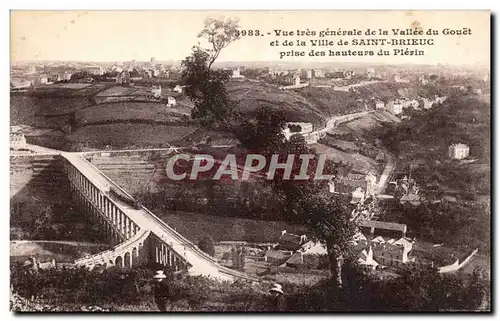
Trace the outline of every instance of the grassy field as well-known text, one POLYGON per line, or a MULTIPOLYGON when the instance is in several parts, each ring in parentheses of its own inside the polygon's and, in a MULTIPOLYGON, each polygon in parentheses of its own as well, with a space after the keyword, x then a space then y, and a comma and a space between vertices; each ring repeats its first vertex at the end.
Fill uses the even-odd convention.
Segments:
POLYGON ((109 124, 91 125, 79 128, 67 137, 72 143, 76 143, 85 144, 94 148, 104 148, 108 145, 112 148, 136 148, 159 147, 166 147, 170 143, 188 134, 197 128, 189 126, 174 126, 159 124, 135 123, 117 123, 113 124, 109 124))
POLYGON ((236 101, 240 101, 239 110, 244 113, 252 115, 258 107, 262 106, 274 109, 280 109, 285 111, 287 121, 310 122, 317 126, 321 127, 324 123, 325 119, 325 115, 321 109, 316 104, 312 103, 299 94, 292 91, 282 91, 276 86, 263 83, 245 81, 241 82, 232 82, 228 83, 227 87, 230 98, 236 101))
POLYGON ((321 143, 330 147, 338 149, 342 151, 351 151, 356 152, 360 150, 360 148, 353 143, 353 142, 336 139, 330 136, 326 136, 326 137, 322 139, 321 143))
POLYGON ((340 124, 339 128, 345 128, 350 131, 355 133, 364 134, 368 136, 372 134, 374 130, 379 129, 388 124, 396 124, 400 122, 400 119, 388 112, 384 111, 377 111, 377 112, 370 114, 366 116, 341 125, 340 124))
POLYGON ((76 90, 85 88, 93 85, 89 84, 79 83, 56 83, 58 84, 54 84, 46 86, 46 88, 57 88, 68 89, 72 89, 76 90))
MULTIPOLYGON (((11 119, 13 125, 26 124, 41 127, 60 129, 71 123, 76 126, 71 134, 66 137, 66 143, 79 145, 86 144, 92 148, 101 148, 107 145, 118 147, 158 147, 177 140, 189 133, 190 129, 184 129, 190 122, 190 111, 193 105, 185 96, 176 96, 177 106, 168 109, 160 102, 132 101, 109 103, 102 103, 106 96, 117 96, 138 97, 149 93, 150 87, 124 87, 113 84, 76 84, 66 83, 43 87, 40 91, 41 97, 27 96, 11 96, 11 119), (75 113, 75 122, 71 119, 75 113)), ((230 98, 239 101, 239 110, 251 116, 259 106, 264 106, 285 111, 287 121, 297 121, 312 122, 316 128, 322 127, 329 116, 351 111, 345 106, 353 103, 352 93, 329 91, 328 102, 317 102, 316 93, 325 88, 313 88, 308 98, 302 93, 291 91, 282 91, 276 86, 258 82, 243 81, 243 82, 232 81, 227 85, 230 98)), ((213 144, 224 144, 234 142, 233 137, 212 131, 198 131, 187 143, 199 142, 211 136, 213 144)), ((44 138, 37 138, 39 142, 43 142, 44 138)))
POLYGON ((89 254, 94 254, 109 248, 109 246, 104 244, 81 243, 73 242, 66 242, 62 241, 58 242, 30 241, 26 242, 12 241, 10 243, 10 258, 12 262, 15 262, 29 260, 31 256, 36 256, 40 262, 45 262, 54 259, 58 262, 70 262, 89 254))
POLYGON ((31 94, 38 97, 45 97, 49 96, 58 97, 65 97, 84 96, 88 97, 92 96, 109 87, 111 84, 92 84, 70 83, 58 83, 54 84, 46 85, 35 88, 37 89, 31 94))
POLYGON ((315 103, 320 109, 322 114, 330 117, 340 115, 351 113, 360 112, 364 110, 364 103, 357 101, 356 95, 352 93, 343 91, 338 91, 328 88, 319 88, 312 87, 301 89, 299 92, 301 96, 310 101, 315 103))
POLYGON ((366 174, 371 171, 378 172, 378 163, 372 159, 357 153, 350 154, 328 146, 320 144, 314 144, 311 146, 317 153, 329 155, 327 157, 337 163, 341 162, 345 164, 353 164, 353 170, 360 173, 366 174))
POLYGON ((109 87, 113 85, 109 84, 92 84, 92 85, 85 87, 82 89, 76 90, 71 93, 71 96, 79 96, 92 97, 109 87))
POLYGON ((133 93, 133 92, 137 90, 135 87, 114 86, 98 93, 96 97, 105 96, 114 96, 129 95, 133 93))
POLYGON ((378 83, 370 84, 365 86, 357 87, 357 92, 362 96, 368 99, 374 97, 386 101, 400 97, 416 98, 417 94, 417 85, 409 83, 381 82, 383 83, 378 83))
POLYGON ((83 109, 78 111, 75 115, 77 122, 82 125, 101 123, 108 121, 110 122, 143 121, 167 122, 178 123, 185 122, 190 119, 190 110, 184 107, 174 108, 168 107, 161 103, 133 102, 124 102, 120 103, 115 103, 101 104, 83 109))
POLYGON ((213 216, 204 214, 183 212, 162 212, 159 210, 150 209, 157 215, 168 224, 175 228, 179 232, 190 240, 196 243, 203 238, 210 236, 216 241, 232 241, 263 242, 276 242, 284 229, 291 233, 308 233, 305 227, 278 221, 263 221, 230 217, 213 216))

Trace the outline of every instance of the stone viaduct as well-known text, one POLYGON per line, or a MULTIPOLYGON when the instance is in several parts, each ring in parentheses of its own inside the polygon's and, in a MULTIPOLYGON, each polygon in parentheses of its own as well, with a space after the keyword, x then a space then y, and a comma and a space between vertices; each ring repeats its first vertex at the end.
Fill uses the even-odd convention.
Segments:
POLYGON ((246 274, 219 265, 216 259, 201 251, 198 247, 133 199, 133 197, 126 192, 84 158, 82 154, 59 152, 64 160, 64 168, 70 182, 70 187, 73 199, 78 209, 89 216, 91 223, 97 225, 114 247, 109 250, 76 260, 76 265, 92 268, 96 266, 108 267, 112 266, 131 267, 153 262, 176 270, 187 270, 190 275, 203 275, 224 280, 232 280, 240 278, 256 281, 256 279, 246 274))

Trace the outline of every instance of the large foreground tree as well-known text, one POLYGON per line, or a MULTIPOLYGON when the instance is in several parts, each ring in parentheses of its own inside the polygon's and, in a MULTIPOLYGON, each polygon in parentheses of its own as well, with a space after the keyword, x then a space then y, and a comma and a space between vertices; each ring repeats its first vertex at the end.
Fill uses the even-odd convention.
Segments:
POLYGON ((239 38, 237 31, 239 27, 237 21, 230 19, 220 20, 212 18, 205 19, 203 30, 199 33, 198 37, 209 45, 207 49, 200 43, 192 48, 192 54, 184 59, 181 64, 182 69, 181 74, 182 81, 185 88, 186 95, 193 101, 194 105, 192 112, 192 117, 199 120, 203 124, 222 128, 232 131, 231 121, 234 116, 233 111, 234 107, 227 94, 225 84, 229 79, 229 71, 218 69, 214 69, 213 65, 219 56, 221 51, 239 38))
MULTIPOLYGON (((207 49, 200 44, 194 47, 191 55, 182 62, 182 76, 186 94, 194 103, 192 117, 204 125, 227 130, 234 134, 249 153, 258 153, 269 157, 274 153, 285 159, 292 153, 297 161, 293 163, 292 175, 299 174, 301 162, 298 157, 302 154, 316 155, 314 151, 310 150, 302 136, 298 135, 293 136, 288 140, 284 138, 283 130, 286 124, 286 114, 278 109, 258 108, 254 118, 240 117, 235 110, 237 103, 229 99, 225 86, 230 77, 228 71, 212 68, 222 50, 238 39, 238 23, 232 19, 220 20, 208 18, 203 29, 198 36, 209 44, 207 49)), ((311 227, 314 234, 313 238, 323 243, 327 246, 333 280, 339 287, 342 283, 342 264, 355 230, 355 223, 351 218, 351 209, 344 201, 333 197, 328 192, 326 181, 305 180, 300 182, 286 179, 277 174, 272 183, 275 192, 283 198, 283 209, 290 219, 311 227)), ((318 160, 316 156, 311 162, 309 174, 314 177, 318 160)), ((331 163, 326 163, 328 169, 333 167, 331 163)))

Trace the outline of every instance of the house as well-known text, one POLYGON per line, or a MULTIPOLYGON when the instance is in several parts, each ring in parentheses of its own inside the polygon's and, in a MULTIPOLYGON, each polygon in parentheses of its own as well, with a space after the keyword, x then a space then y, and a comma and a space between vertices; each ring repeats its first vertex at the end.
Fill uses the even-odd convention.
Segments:
POLYGON ((64 72, 63 76, 63 80, 67 81, 71 80, 72 74, 71 72, 64 72))
POLYGON ((312 132, 303 135, 305 139, 306 144, 313 144, 318 142, 319 140, 320 139, 325 137, 326 136, 326 132, 312 132))
POLYGON ((116 79, 116 83, 125 85, 130 84, 131 79, 130 74, 130 72, 125 70, 119 73, 116 79))
POLYGON ((378 263, 387 266, 399 266, 411 262, 409 255, 413 248, 413 242, 412 242, 405 238, 400 238, 399 240, 395 241, 392 239, 385 242, 375 243, 370 244, 373 251, 373 259, 378 263))
POLYGON ((359 253, 358 258, 358 263, 361 265, 368 266, 372 268, 374 271, 379 265, 379 263, 374 260, 373 255, 373 251, 372 247, 369 247, 368 250, 364 249, 359 253))
POLYGON ((240 74, 240 67, 236 67, 238 68, 232 70, 232 74, 231 78, 240 79, 245 78, 244 76, 240 74))
POLYGON ((53 74, 55 75, 51 75, 48 77, 48 81, 54 83, 54 82, 58 82, 63 80, 63 77, 62 76, 58 74, 53 74))
POLYGON ((379 100, 377 100, 375 104, 375 109, 377 110, 381 110, 385 109, 385 103, 383 101, 379 100))
POLYGON ((47 75, 43 74, 39 76, 38 81, 41 84, 46 84, 48 83, 48 79, 47 75))
POLYGON ((422 98, 423 109, 429 110, 428 109, 432 108, 433 102, 426 98, 422 98))
POLYGON ((434 103, 437 104, 441 104, 446 101, 448 97, 446 96, 435 96, 434 103))
POLYGON ((298 251, 297 251, 284 263, 288 266, 293 267, 297 267, 305 265, 314 268, 318 268, 323 262, 328 261, 327 254, 328 254, 326 246, 322 243, 309 241, 298 251))
POLYGON ((176 101, 174 97, 169 96, 167 99, 167 106, 176 106, 176 101))
POLYGON ((401 266, 401 265, 414 262, 415 258, 410 258, 410 252, 412 251, 414 242, 406 238, 393 239, 395 238, 386 240, 380 236, 371 241, 367 241, 360 244, 362 249, 358 255, 358 261, 360 264, 370 266, 374 269, 380 265, 387 266, 401 266))
POLYGON ((418 100, 414 99, 409 99, 411 100, 405 100, 402 102, 403 106, 403 108, 407 108, 410 107, 416 109, 419 107, 419 104, 418 100))
POLYGON ((417 194, 413 193, 409 193, 402 196, 399 201, 402 205, 408 208, 409 207, 413 206, 415 207, 421 204, 421 197, 417 194))
POLYGON ((365 71, 366 77, 370 79, 375 77, 375 69, 373 68, 366 68, 366 73, 365 71))
POLYGON ((116 71, 117 73, 121 73, 123 71, 123 67, 114 65, 112 68, 112 71, 116 71))
MULTIPOLYGON (((413 194, 417 195, 419 191, 419 188, 413 178, 409 178, 405 175, 402 179, 398 179, 396 180, 397 186, 396 185, 397 189, 398 192, 403 194, 404 195, 413 194)), ((409 165, 412 166, 414 165, 409 165)))
POLYGON ((176 85, 172 91, 174 92, 181 93, 182 93, 183 89, 183 87, 179 85, 176 85))
POLYGON ((323 70, 321 69, 315 69, 311 71, 311 79, 312 77, 317 78, 325 78, 325 74, 323 70))
POLYGON ((102 75, 104 74, 104 70, 103 67, 99 66, 87 66, 82 68, 83 71, 87 72, 92 75, 102 75))
POLYGON ((420 75, 418 79, 418 82, 423 85, 427 85, 428 84, 428 80, 425 75, 420 75))
POLYGON ((356 204, 364 201, 365 197, 365 192, 362 187, 357 187, 352 193, 351 204, 356 204))
POLYGON ((448 149, 448 154, 450 158, 455 159, 463 159, 469 156, 470 151, 469 147, 465 144, 461 143, 457 143, 450 145, 448 149))
POLYGON ((397 115, 401 114, 403 109, 403 104, 401 100, 397 99, 395 100, 391 100, 387 105, 387 110, 392 113, 392 114, 397 115))
POLYGON ((292 136, 296 134, 303 135, 303 136, 313 131, 313 127, 312 123, 298 122, 287 122, 285 128, 283 131, 283 135, 284 134, 286 139, 289 140, 292 136))
POLYGON ((356 245, 360 243, 366 242, 367 240, 366 236, 362 233, 359 230, 353 237, 351 241, 351 244, 356 245))
POLYGON ((360 187, 364 190, 367 190, 367 183, 365 179, 352 177, 346 177, 338 176, 332 180, 333 184, 331 188, 331 193, 345 194, 343 195, 351 194, 356 188, 360 187))
POLYGON ((367 183, 367 186, 366 193, 370 195, 373 195, 374 191, 377 186, 377 178, 375 174, 371 171, 367 174, 366 174, 364 178, 367 183))
POLYGON ((301 83, 300 75, 296 75, 294 79, 294 84, 295 86, 299 86, 301 83))
POLYGON ((351 79, 354 75, 355 74, 353 70, 347 70, 343 72, 344 78, 345 79, 351 79))
POLYGON ((446 273, 453 272, 459 270, 469 263, 472 258, 476 255, 479 250, 477 247, 475 250, 460 263, 458 258, 453 264, 446 266, 442 266, 438 268, 438 273, 446 273))
POLYGON ((281 250, 297 251, 298 250, 307 242, 307 238, 305 234, 300 236, 295 234, 289 233, 288 234, 286 230, 283 230, 279 239, 279 243, 277 248, 281 250))
POLYGON ((26 139, 24 135, 19 133, 10 133, 10 149, 17 150, 26 149, 26 139))
POLYGON ((325 75, 327 78, 336 79, 351 79, 354 74, 355 73, 351 70, 347 70, 343 71, 337 71, 328 73, 325 75))
POLYGON ((151 90, 151 94, 152 92, 154 98, 161 98, 162 96, 162 90, 161 85, 156 86, 154 85, 153 85, 151 90))
POLYGON ((408 83, 411 81, 407 78, 402 77, 399 75, 394 75, 394 82, 401 83, 408 83))
POLYGON ((340 175, 329 182, 329 189, 330 193, 336 193, 344 195, 351 195, 351 203, 355 204, 356 203, 363 202, 366 198, 374 193, 376 185, 376 176, 371 172, 365 175, 361 174, 357 176, 350 174, 345 177, 340 175))

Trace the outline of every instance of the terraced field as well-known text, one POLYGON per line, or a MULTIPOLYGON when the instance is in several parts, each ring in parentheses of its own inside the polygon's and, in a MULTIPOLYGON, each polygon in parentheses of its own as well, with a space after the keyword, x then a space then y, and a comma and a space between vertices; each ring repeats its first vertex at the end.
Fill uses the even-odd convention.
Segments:
POLYGON ((238 110, 244 113, 251 115, 261 106, 285 111, 287 121, 310 122, 314 124, 318 128, 323 126, 326 120, 325 113, 315 104, 293 91, 280 91, 277 86, 256 82, 243 81, 245 82, 230 82, 227 87, 231 99, 239 102, 238 110))
POLYGON ((178 123, 185 122, 190 120, 190 109, 181 106, 177 108, 168 107, 164 104, 160 103, 134 102, 122 102, 120 103, 113 103, 101 104, 83 109, 76 112, 75 117, 80 126, 92 124, 114 123, 121 122, 138 122, 143 121, 171 123, 178 123))
POLYGON ((159 124, 135 123, 116 123, 114 124, 105 124, 86 126, 79 128, 67 137, 72 143, 78 143, 87 145, 96 148, 105 148, 109 146, 114 149, 166 147, 170 144, 197 129, 196 127, 188 126, 175 126, 159 124))

